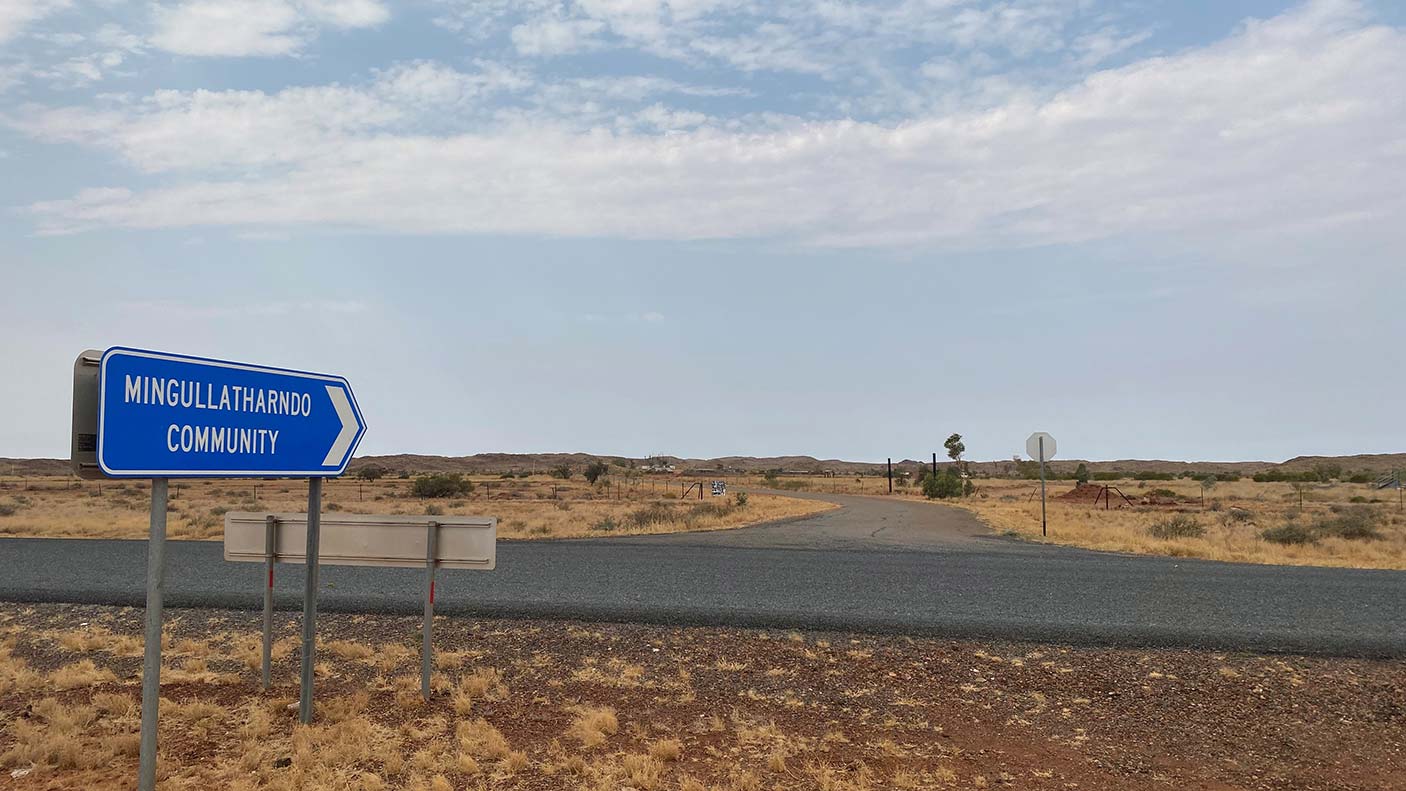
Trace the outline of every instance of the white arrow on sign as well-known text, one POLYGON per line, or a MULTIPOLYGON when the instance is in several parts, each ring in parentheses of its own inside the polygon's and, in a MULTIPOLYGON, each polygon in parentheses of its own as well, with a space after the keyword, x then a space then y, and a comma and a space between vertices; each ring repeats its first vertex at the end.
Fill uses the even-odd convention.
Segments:
POLYGON ((1043 432, 1035 432, 1027 439, 1027 453, 1034 461, 1047 461, 1055 457, 1056 447, 1055 439, 1050 434, 1043 432), (1043 443, 1043 457, 1041 453, 1043 443))
POLYGON ((359 429, 359 425, 354 412, 343 388, 328 385, 326 389, 341 423, 341 429, 323 462, 323 466, 338 466, 359 429))

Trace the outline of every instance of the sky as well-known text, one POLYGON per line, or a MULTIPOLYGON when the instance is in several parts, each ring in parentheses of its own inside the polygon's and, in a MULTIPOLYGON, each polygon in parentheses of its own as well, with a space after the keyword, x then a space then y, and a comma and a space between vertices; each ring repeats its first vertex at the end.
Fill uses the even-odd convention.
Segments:
POLYGON ((1406 338, 1406 5, 1386 0, 1259 1, 903 0, 863 3, 736 0, 428 0, 405 4, 368 0, 0 0, 0 457, 67 456, 72 362, 82 349, 125 345, 339 374, 350 379, 369 425, 360 454, 576 451, 637 456, 810 455, 858 460, 922 458, 960 431, 972 459, 1010 459, 1035 429, 1055 435, 1063 458, 1228 460, 1403 451, 1401 339, 1406 338))

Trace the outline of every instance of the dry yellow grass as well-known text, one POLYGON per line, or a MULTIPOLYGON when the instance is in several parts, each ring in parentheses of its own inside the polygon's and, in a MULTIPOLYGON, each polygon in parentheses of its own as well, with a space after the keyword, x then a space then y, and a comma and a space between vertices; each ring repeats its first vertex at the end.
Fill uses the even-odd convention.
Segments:
MULTIPOLYGON (((1071 481, 1052 481, 1047 484, 1049 536, 1041 537, 1038 480, 975 479, 976 493, 970 497, 936 502, 968 509, 993 528, 1033 540, 1110 551, 1190 557, 1239 562, 1391 569, 1406 569, 1406 520, 1396 491, 1376 491, 1369 484, 1333 483, 1312 484, 1260 483, 1248 479, 1218 483, 1205 492, 1205 507, 1201 503, 1202 488, 1196 480, 1151 481, 1119 480, 1095 483, 1116 487, 1135 502, 1154 489, 1170 490, 1184 501, 1175 507, 1115 507, 1122 500, 1114 493, 1114 508, 1058 501, 1058 496, 1075 488, 1071 481), (1375 513, 1381 538, 1364 540, 1322 536, 1310 544, 1286 545, 1264 540, 1260 534, 1293 518, 1304 524, 1332 515, 1333 508, 1366 507, 1375 513), (1206 530, 1201 537, 1162 539, 1148 533, 1153 525, 1179 513, 1187 514, 1206 530)), ((775 485, 799 491, 888 496, 886 479, 873 477, 796 477, 777 478, 775 485)), ((896 485, 893 497, 925 501, 917 487, 896 485)), ((768 485, 761 477, 746 478, 750 485, 768 485)))
POLYGON ((1379 493, 1362 484, 1309 484, 1303 490, 1303 507, 1299 506, 1299 492, 1288 483, 1222 482, 1207 491, 1205 508, 1200 505, 1201 487, 1194 481, 1109 481, 1135 501, 1152 489, 1169 489, 1187 500, 1174 510, 1162 507, 1108 509, 1053 499, 1073 488, 1072 483, 1062 481, 1048 486, 1049 537, 1040 536, 1040 507, 1037 482, 978 480, 978 495, 952 503, 967 509, 998 530, 1015 532, 1027 538, 1103 550, 1202 558, 1238 562, 1394 569, 1406 569, 1406 517, 1397 511, 1394 492, 1379 493), (1309 544, 1286 545, 1264 540, 1262 532, 1293 519, 1303 525, 1333 515, 1333 509, 1353 506, 1372 509, 1376 515, 1380 539, 1352 539, 1324 536, 1309 544), (1155 538, 1148 529, 1182 511, 1205 530, 1201 537, 1155 538), (1352 498, 1382 502, 1353 503, 1352 498))
POLYGON ((580 741, 583 747, 589 748, 598 746, 604 743, 608 737, 618 732, 619 725, 615 709, 608 707, 594 707, 582 706, 575 709, 575 717, 568 732, 570 736, 580 741))
MULTIPOLYGON (((1292 657, 996 645, 850 635, 822 640, 810 634, 601 625, 588 629, 547 622, 460 622, 450 619, 441 634, 456 645, 473 644, 475 667, 452 670, 436 699, 405 710, 393 700, 402 687, 416 687, 413 671, 387 678, 352 648, 338 654, 319 693, 316 724, 301 726, 287 704, 296 699, 296 661, 275 669, 275 688, 263 693, 253 672, 241 670, 237 686, 192 680, 163 687, 161 788, 325 791, 359 789, 568 789, 572 791, 862 791, 988 787, 1122 789, 1143 779, 1117 768, 1144 766, 1150 756, 1199 755, 1200 737, 1243 716, 1273 718, 1266 736, 1212 739, 1217 752, 1201 762, 1159 764, 1169 787, 1233 786, 1240 772, 1295 772, 1317 790, 1346 767, 1357 780, 1400 770, 1401 727, 1373 719, 1396 664, 1292 657), (573 669, 605 644, 643 669, 639 685, 620 686, 574 677, 573 669), (1330 699, 1341 716, 1303 722, 1299 709, 1319 707, 1330 699), (454 692, 475 697, 475 711, 460 715, 448 701, 454 692), (675 681, 697 691, 701 703, 659 691, 675 681), (1333 745, 1347 742, 1371 751, 1339 756, 1333 745), (1281 734, 1303 730, 1302 739, 1285 746, 1281 734), (1345 763, 1317 772, 1327 754, 1345 763), (1109 761, 1090 762, 1085 743, 1109 761), (1295 707, 1270 702, 1291 693, 1295 707), (1134 693, 1110 699, 1109 686, 1134 693), (1227 755, 1254 762, 1241 770, 1227 755)), ((17 788, 129 787, 136 763, 139 679, 98 640, 64 639, 72 622, 91 619, 106 634, 135 634, 141 618, 114 608, 106 619, 89 608, 47 604, 22 627, 0 614, 0 678, 27 677, 25 688, 0 695, 0 768, 17 788)), ((189 613, 167 642, 216 670, 244 667, 238 652, 257 616, 189 613)), ((393 644, 368 641, 368 635, 413 633, 413 618, 328 616, 323 620, 330 637, 381 655, 393 644)))
MULTIPOLYGON (((472 494, 456 498, 419 499, 411 494, 412 480, 393 479, 367 482, 351 479, 328 480, 324 490, 324 510, 374 514, 442 514, 498 517, 501 538, 526 539, 645 534, 732 528, 819 512, 833 507, 824 503, 765 494, 749 496, 746 506, 736 508, 736 497, 679 500, 679 480, 634 480, 631 485, 590 485, 579 479, 563 481, 545 476, 510 480, 481 476, 470 478, 476 486, 472 494)), ((9 480, 0 495, 0 536, 83 538, 144 538, 148 528, 149 488, 146 482, 76 482, 60 478, 9 480)), ((221 540, 224 513, 234 510, 301 512, 306 509, 306 486, 298 481, 191 480, 172 484, 167 537, 191 540, 221 540)))

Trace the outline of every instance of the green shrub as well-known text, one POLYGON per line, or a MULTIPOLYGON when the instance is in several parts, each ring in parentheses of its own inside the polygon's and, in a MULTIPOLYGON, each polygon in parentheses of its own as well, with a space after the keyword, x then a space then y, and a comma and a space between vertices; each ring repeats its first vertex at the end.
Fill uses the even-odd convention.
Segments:
POLYGON ((1312 530, 1308 527, 1291 520, 1280 526, 1263 530, 1259 535, 1263 540, 1282 545, 1302 545, 1316 542, 1317 538, 1312 530))
POLYGON ((0 504, 0 516, 14 516, 19 510, 17 506, 10 504, 0 504))
POLYGON ((1349 499, 1349 503, 1360 504, 1364 504, 1378 501, 1357 494, 1349 499))
POLYGON ((425 514, 429 516, 436 516, 444 514, 444 508, 435 504, 430 504, 425 509, 425 514))
POLYGON ((739 508, 743 508, 747 506, 749 498, 747 493, 743 492, 740 492, 735 495, 735 505, 739 508))
POLYGON ((564 480, 570 479, 572 474, 572 467, 568 464, 561 464, 554 467, 550 470, 550 474, 554 477, 564 480))
POLYGON ((610 517, 606 517, 590 526, 590 530, 600 532, 612 532, 618 529, 619 525, 610 517))
POLYGON ((499 479, 514 479, 516 476, 516 474, 512 472, 507 472, 500 474, 499 479))
POLYGON ((1185 514, 1177 514, 1168 519, 1157 522, 1148 528, 1149 534, 1156 538, 1162 539, 1191 538, 1202 537, 1205 533, 1205 528, 1195 518, 1185 514))
POLYGON ((1154 488, 1147 492, 1147 496, 1152 497, 1167 498, 1179 500, 1182 498, 1174 491, 1164 488, 1154 488))
POLYGON ((1370 473, 1360 472, 1352 475, 1347 478, 1347 482, 1358 484, 1367 484, 1375 482, 1373 477, 1370 473))
POLYGON ((932 499, 946 499, 960 496, 965 492, 966 484, 957 471, 952 467, 947 467, 935 475, 929 473, 923 478, 922 489, 925 497, 932 499))
POLYGON ((1099 471, 1092 474, 1092 479, 1096 481, 1109 481, 1118 480, 1124 477, 1124 474, 1118 471, 1099 471))
POLYGON ((343 507, 339 504, 335 502, 328 502, 324 507, 324 511, 333 512, 342 511, 343 507))
POLYGON ((1082 485, 1089 483, 1090 477, 1090 473, 1085 463, 1081 462, 1078 465, 1074 473, 1075 484, 1082 485))
POLYGON ((1314 524, 1314 531, 1320 535, 1336 537, 1351 540, 1374 540, 1382 537, 1377 529, 1378 515, 1371 507, 1358 505, 1347 507, 1334 507, 1332 516, 1322 517, 1314 524))
POLYGON ((471 494, 474 485, 457 472, 452 474, 435 474, 423 476, 416 479, 412 487, 412 495, 423 498, 446 498, 471 494))

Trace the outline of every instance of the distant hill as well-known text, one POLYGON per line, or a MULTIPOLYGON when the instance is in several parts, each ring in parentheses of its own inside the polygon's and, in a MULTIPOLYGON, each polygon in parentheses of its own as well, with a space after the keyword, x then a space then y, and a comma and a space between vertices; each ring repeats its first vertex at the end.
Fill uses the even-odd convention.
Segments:
MULTIPOLYGON (((377 466, 394 473, 459 472, 469 474, 499 474, 509 472, 545 473, 564 463, 578 472, 596 459, 620 466, 672 466, 679 474, 742 474, 753 473, 867 475, 883 474, 886 464, 797 456, 758 457, 732 456, 704 459, 658 456, 647 459, 582 453, 551 453, 531 454, 485 453, 463 456, 444 456, 408 454, 357 457, 348 466, 353 473, 367 466, 377 466)), ((1319 465, 1339 465, 1344 474, 1359 472, 1377 474, 1406 469, 1406 453, 1341 456, 1299 456, 1281 463, 1264 461, 1202 462, 1127 459, 1107 461, 1057 460, 1049 464, 1055 474, 1071 473, 1082 462, 1093 472, 1232 473, 1247 476, 1274 469, 1290 472, 1308 471, 1319 465)), ((0 476, 61 476, 70 473, 67 459, 20 459, 0 458, 0 476)), ((971 469, 978 475, 1015 476, 1018 470, 1013 460, 970 462, 971 469)), ((929 460, 905 459, 894 463, 896 471, 912 473, 931 464, 929 460)), ((942 458, 939 467, 950 463, 942 458)))

